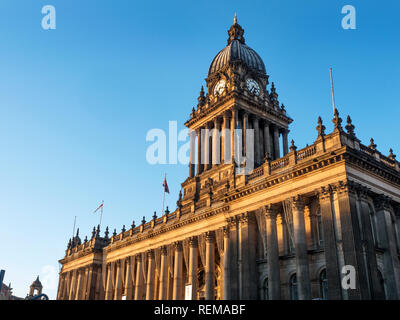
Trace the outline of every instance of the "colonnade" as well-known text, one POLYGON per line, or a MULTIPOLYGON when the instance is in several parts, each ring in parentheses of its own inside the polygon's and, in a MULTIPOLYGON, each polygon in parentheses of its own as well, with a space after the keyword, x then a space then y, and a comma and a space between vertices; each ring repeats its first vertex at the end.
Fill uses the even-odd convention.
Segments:
POLYGON ((221 163, 232 163, 234 158, 237 162, 250 156, 254 158, 255 167, 263 162, 267 152, 272 159, 276 159, 281 157, 280 144, 280 135, 282 139, 283 156, 288 153, 288 130, 250 113, 244 110, 233 108, 195 130, 189 132, 190 140, 190 153, 189 176, 192 177, 205 171, 221 163), (250 137, 246 137, 248 128, 254 130, 253 133, 254 150, 250 150, 247 145, 250 141, 250 137), (197 151, 196 148, 196 140, 197 142, 197 151))

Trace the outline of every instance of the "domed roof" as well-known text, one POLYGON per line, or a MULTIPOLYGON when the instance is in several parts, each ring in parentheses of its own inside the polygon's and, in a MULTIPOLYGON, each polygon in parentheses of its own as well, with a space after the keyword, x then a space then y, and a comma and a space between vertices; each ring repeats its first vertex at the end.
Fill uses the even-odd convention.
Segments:
POLYGON ((265 74, 266 72, 265 66, 260 56, 251 48, 246 45, 243 35, 244 31, 241 26, 237 23, 236 14, 235 16, 234 24, 231 27, 228 32, 229 36, 228 41, 228 45, 218 53, 211 63, 208 74, 209 76, 214 73, 222 69, 226 65, 232 62, 241 61, 247 65, 247 66, 256 71, 265 74))

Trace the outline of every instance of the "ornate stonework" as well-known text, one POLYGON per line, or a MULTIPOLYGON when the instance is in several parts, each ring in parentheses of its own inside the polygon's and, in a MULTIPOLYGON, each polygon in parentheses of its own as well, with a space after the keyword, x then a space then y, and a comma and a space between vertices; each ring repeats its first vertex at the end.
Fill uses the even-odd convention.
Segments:
POLYGON ((203 86, 185 125, 190 129, 191 151, 188 179, 183 182, 176 209, 170 212, 168 208, 160 218, 155 213, 147 223, 145 216, 138 227, 134 221, 128 231, 124 227, 109 238, 108 227, 102 238, 99 227, 93 228, 92 237, 81 242, 78 234, 70 240, 61 265, 58 299, 183 299, 186 286, 191 285, 191 299, 400 299, 400 263, 398 254, 400 246, 400 168, 392 149, 386 157, 379 151, 373 140, 367 147, 356 137, 354 125, 349 115, 344 131, 338 109, 333 114, 334 131, 328 134, 320 116, 317 121, 316 141, 302 148, 288 142, 289 125, 294 121, 287 115, 285 106, 279 102, 276 84, 269 85, 269 76, 261 57, 245 43, 244 31, 236 20, 228 32, 228 45, 219 52, 211 64, 206 82, 207 88, 203 86), (341 289, 341 272, 343 265, 354 265, 357 275, 357 289, 341 289), (242 171, 253 161, 255 167, 249 171, 242 171), (203 132, 210 134, 204 139, 203 132))

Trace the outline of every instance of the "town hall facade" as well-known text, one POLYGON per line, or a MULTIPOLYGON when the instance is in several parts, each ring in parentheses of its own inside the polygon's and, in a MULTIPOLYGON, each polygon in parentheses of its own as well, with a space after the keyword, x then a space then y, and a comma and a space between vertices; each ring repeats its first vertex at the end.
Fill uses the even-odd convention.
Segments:
POLYGON ((246 44, 243 30, 236 18, 228 33, 227 46, 218 53, 211 63, 206 81, 207 92, 202 88, 197 103, 185 125, 190 129, 190 161, 188 178, 183 182, 176 209, 172 212, 167 209, 163 216, 153 218, 109 235, 108 228, 102 236, 99 227, 93 229, 91 237, 82 242, 78 235, 71 239, 61 264, 57 299, 63 300, 220 299, 266 299, 270 300, 343 299, 400 299, 400 165, 391 149, 387 156, 380 152, 372 138, 368 146, 361 143, 349 115, 344 124, 336 108, 333 117, 334 130, 328 134, 321 118, 316 119, 315 143, 300 149, 294 141, 288 142, 289 125, 293 121, 279 101, 274 83, 270 84, 264 63, 258 54, 246 44), (343 279, 347 275, 354 276, 354 286, 343 279), (254 170, 242 170, 250 165, 254 170))

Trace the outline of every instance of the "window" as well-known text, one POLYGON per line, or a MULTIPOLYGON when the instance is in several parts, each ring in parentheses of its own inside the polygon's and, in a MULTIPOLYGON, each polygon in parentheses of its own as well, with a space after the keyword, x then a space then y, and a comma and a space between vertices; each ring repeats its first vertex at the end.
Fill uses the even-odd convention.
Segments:
POLYGON ((324 269, 320 274, 320 280, 319 278, 320 284, 320 295, 323 300, 327 300, 328 298, 328 284, 327 280, 326 269, 324 269))
POLYGON ((289 285, 290 283, 290 296, 291 300, 298 300, 297 280, 296 274, 293 274, 290 278, 289 285))

